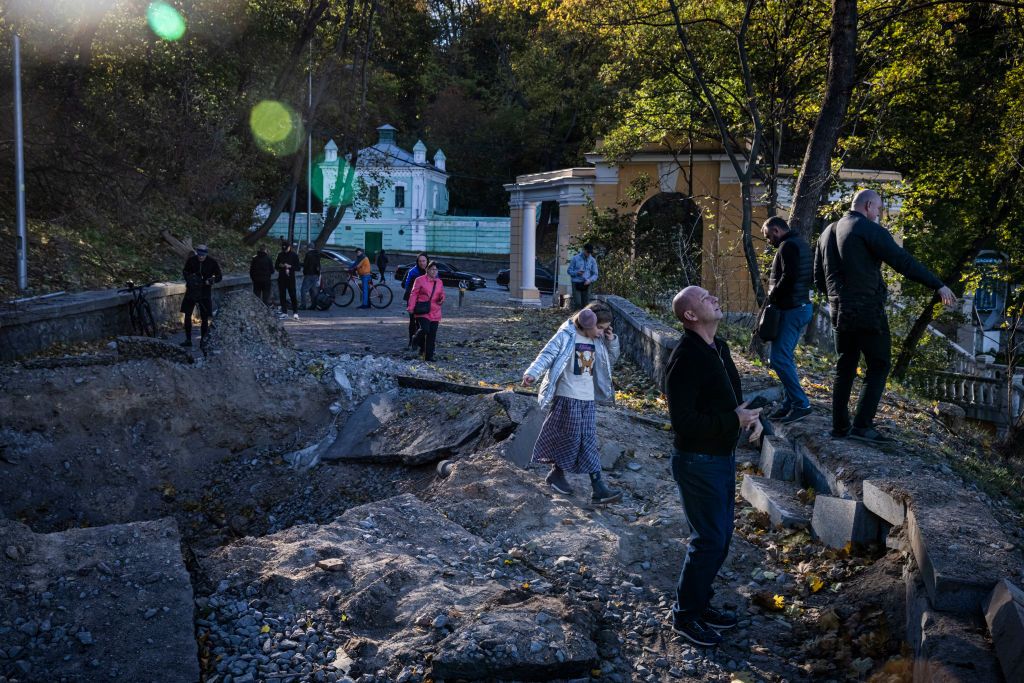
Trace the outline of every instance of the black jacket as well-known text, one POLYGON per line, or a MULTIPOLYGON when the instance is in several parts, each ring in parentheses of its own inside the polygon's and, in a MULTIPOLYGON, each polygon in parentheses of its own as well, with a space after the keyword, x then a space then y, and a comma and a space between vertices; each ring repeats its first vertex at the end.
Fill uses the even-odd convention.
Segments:
POLYGON ((672 427, 675 434, 674 443, 677 450, 727 457, 734 451, 740 432, 740 423, 734 409, 742 402, 742 391, 738 374, 726 343, 716 336, 714 349, 695 333, 686 331, 670 356, 665 377, 665 390, 672 427))
POLYGON ((294 280, 301 264, 296 253, 292 251, 281 251, 278 255, 275 264, 277 270, 280 278, 282 278, 294 280), (290 271, 286 274, 285 269, 285 265, 290 266, 290 271))
POLYGON ((222 273, 218 262, 208 255, 201 263, 197 255, 193 254, 186 261, 182 272, 186 283, 186 298, 207 298, 212 297, 212 284, 222 281, 222 273))
POLYGON ((818 290, 827 294, 830 302, 833 327, 840 329, 879 329, 886 318, 884 306, 887 299, 887 288, 881 273, 881 263, 885 263, 904 276, 933 289, 940 289, 944 284, 908 252, 897 244, 888 231, 859 212, 849 210, 841 219, 824 230, 817 243, 814 262, 814 279, 818 290))
POLYGON ((273 261, 269 255, 265 253, 257 253, 253 258, 251 262, 249 272, 251 280, 255 282, 270 282, 275 271, 275 266, 273 261))
POLYGON ((319 275, 321 271, 320 268, 320 251, 313 249, 306 252, 303 262, 303 276, 314 275, 319 275))
POLYGON ((809 292, 813 286, 812 279, 813 259, 809 245, 795 230, 791 230, 783 239, 777 249, 772 263, 769 281, 769 302, 781 309, 792 309, 809 303, 809 292))

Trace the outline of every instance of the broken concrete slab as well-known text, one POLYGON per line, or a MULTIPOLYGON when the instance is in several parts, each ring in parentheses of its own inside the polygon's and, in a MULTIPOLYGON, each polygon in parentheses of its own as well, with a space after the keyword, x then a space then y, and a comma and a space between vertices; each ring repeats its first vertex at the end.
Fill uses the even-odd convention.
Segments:
POLYGON ((499 454, 507 460, 520 467, 526 468, 531 462, 534 448, 546 415, 536 404, 533 409, 528 412, 513 434, 500 445, 499 454))
POLYGON ((921 475, 916 480, 899 482, 909 500, 906 526, 909 540, 933 605, 936 610, 977 614, 987 596, 1002 578, 1016 575, 1020 567, 1019 557, 989 508, 967 491, 935 477, 921 475))
POLYGON ((996 656, 974 617, 940 612, 934 609, 929 600, 922 576, 915 566, 909 566, 904 575, 907 588, 907 640, 914 653, 913 683, 974 683, 1000 680, 996 656))
POLYGON ((566 610, 558 600, 550 597, 537 597, 517 604, 496 606, 461 626, 438 645, 438 649, 432 660, 432 674, 435 679, 491 680, 495 679, 546 680, 584 676, 598 663, 597 647, 588 635, 594 631, 594 621, 590 611, 579 607, 566 610))
POLYGON ((765 476, 770 479, 786 481, 794 481, 796 476, 796 454, 789 442, 777 436, 766 436, 763 440, 761 452, 760 467, 765 476))
POLYGON ((773 525, 793 528, 806 528, 810 526, 812 509, 810 505, 801 502, 797 495, 799 488, 796 484, 746 474, 741 485, 741 495, 756 508, 768 514, 773 525))
POLYGON ((399 462, 408 465, 420 465, 442 459, 477 436, 498 405, 487 396, 450 394, 405 389, 379 393, 368 397, 356 410, 341 429, 338 438, 321 453, 321 460, 329 461, 368 462, 379 463, 399 462))
POLYGON ((864 480, 863 485, 863 502, 869 510, 892 525, 902 525, 906 518, 907 501, 905 495, 901 490, 898 484, 883 480, 864 480))
POLYGON ((511 421, 517 425, 522 424, 527 418, 529 414, 539 407, 535 395, 506 390, 498 393, 494 394, 494 399, 504 408, 507 415, 511 421))
POLYGON ((87 680, 166 681, 193 683, 200 676, 193 620, 193 596, 190 580, 180 553, 180 538, 175 520, 165 519, 37 535, 20 523, 0 520, 0 538, 17 552, 0 554, 0 638, 9 653, 17 648, 21 680, 87 680))
POLYGON ((777 435, 794 443, 797 456, 796 466, 798 481, 804 486, 814 488, 816 492, 846 498, 862 500, 861 483, 864 479, 897 479, 915 474, 919 468, 919 463, 907 458, 847 439, 835 439, 830 436, 831 425, 830 418, 813 415, 795 423, 777 425, 777 435))
POLYGON ((818 495, 815 499, 811 525, 814 535, 827 545, 836 548, 843 548, 849 544, 864 545, 881 542, 881 531, 878 517, 872 513, 859 501, 823 495, 818 495))
POLYGON ((1005 680, 1010 681, 1024 681, 1024 591, 1005 579, 998 583, 986 600, 983 606, 986 621, 1005 680))
POLYGON ((398 375, 394 376, 399 387, 439 392, 446 392, 467 395, 479 395, 494 394, 503 391, 499 388, 452 382, 444 380, 410 375, 398 375))

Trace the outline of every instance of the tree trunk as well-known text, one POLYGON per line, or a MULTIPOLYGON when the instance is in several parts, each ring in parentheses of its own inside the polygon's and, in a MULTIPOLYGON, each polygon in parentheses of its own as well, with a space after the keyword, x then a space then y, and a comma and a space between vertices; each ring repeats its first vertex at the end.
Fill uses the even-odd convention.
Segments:
POLYGON ((829 64, 825 92, 821 108, 810 137, 795 188, 789 224, 809 241, 813 231, 820 199, 831 172, 831 156, 847 111, 854 82, 857 45, 857 0, 833 0, 829 64))

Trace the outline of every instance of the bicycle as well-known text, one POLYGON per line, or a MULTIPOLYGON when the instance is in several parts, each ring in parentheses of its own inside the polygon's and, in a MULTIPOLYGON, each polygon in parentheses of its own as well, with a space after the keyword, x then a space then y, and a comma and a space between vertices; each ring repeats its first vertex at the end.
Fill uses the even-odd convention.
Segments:
POLYGON ((157 328, 151 307, 145 296, 145 290, 155 283, 138 286, 131 281, 127 281, 124 289, 119 289, 118 293, 130 293, 132 298, 128 303, 129 318, 133 332, 138 335, 152 337, 157 337, 157 328))
MULTIPOLYGON (((348 306, 354 300, 356 292, 361 289, 361 283, 355 275, 350 273, 348 279, 334 285, 331 290, 334 305, 341 307, 348 306)), ((387 308, 392 302, 394 292, 384 283, 374 283, 371 278, 368 300, 371 306, 377 308, 387 308)))

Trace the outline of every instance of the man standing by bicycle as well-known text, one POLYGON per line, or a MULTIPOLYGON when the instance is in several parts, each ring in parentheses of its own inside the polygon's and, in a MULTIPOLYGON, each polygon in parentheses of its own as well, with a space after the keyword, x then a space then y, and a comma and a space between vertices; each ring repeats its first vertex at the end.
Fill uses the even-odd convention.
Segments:
POLYGON ((201 320, 201 345, 205 343, 209 329, 209 320, 212 315, 212 286, 222 280, 221 268, 216 260, 208 256, 208 247, 201 243, 186 261, 183 270, 186 287, 186 291, 180 309, 184 316, 185 341, 180 346, 192 347, 192 317, 194 309, 198 306, 201 320))
POLYGON ((352 270, 356 274, 360 277, 362 295, 360 309, 369 309, 369 292, 372 268, 369 260, 362 248, 357 248, 355 258, 355 265, 352 270))

